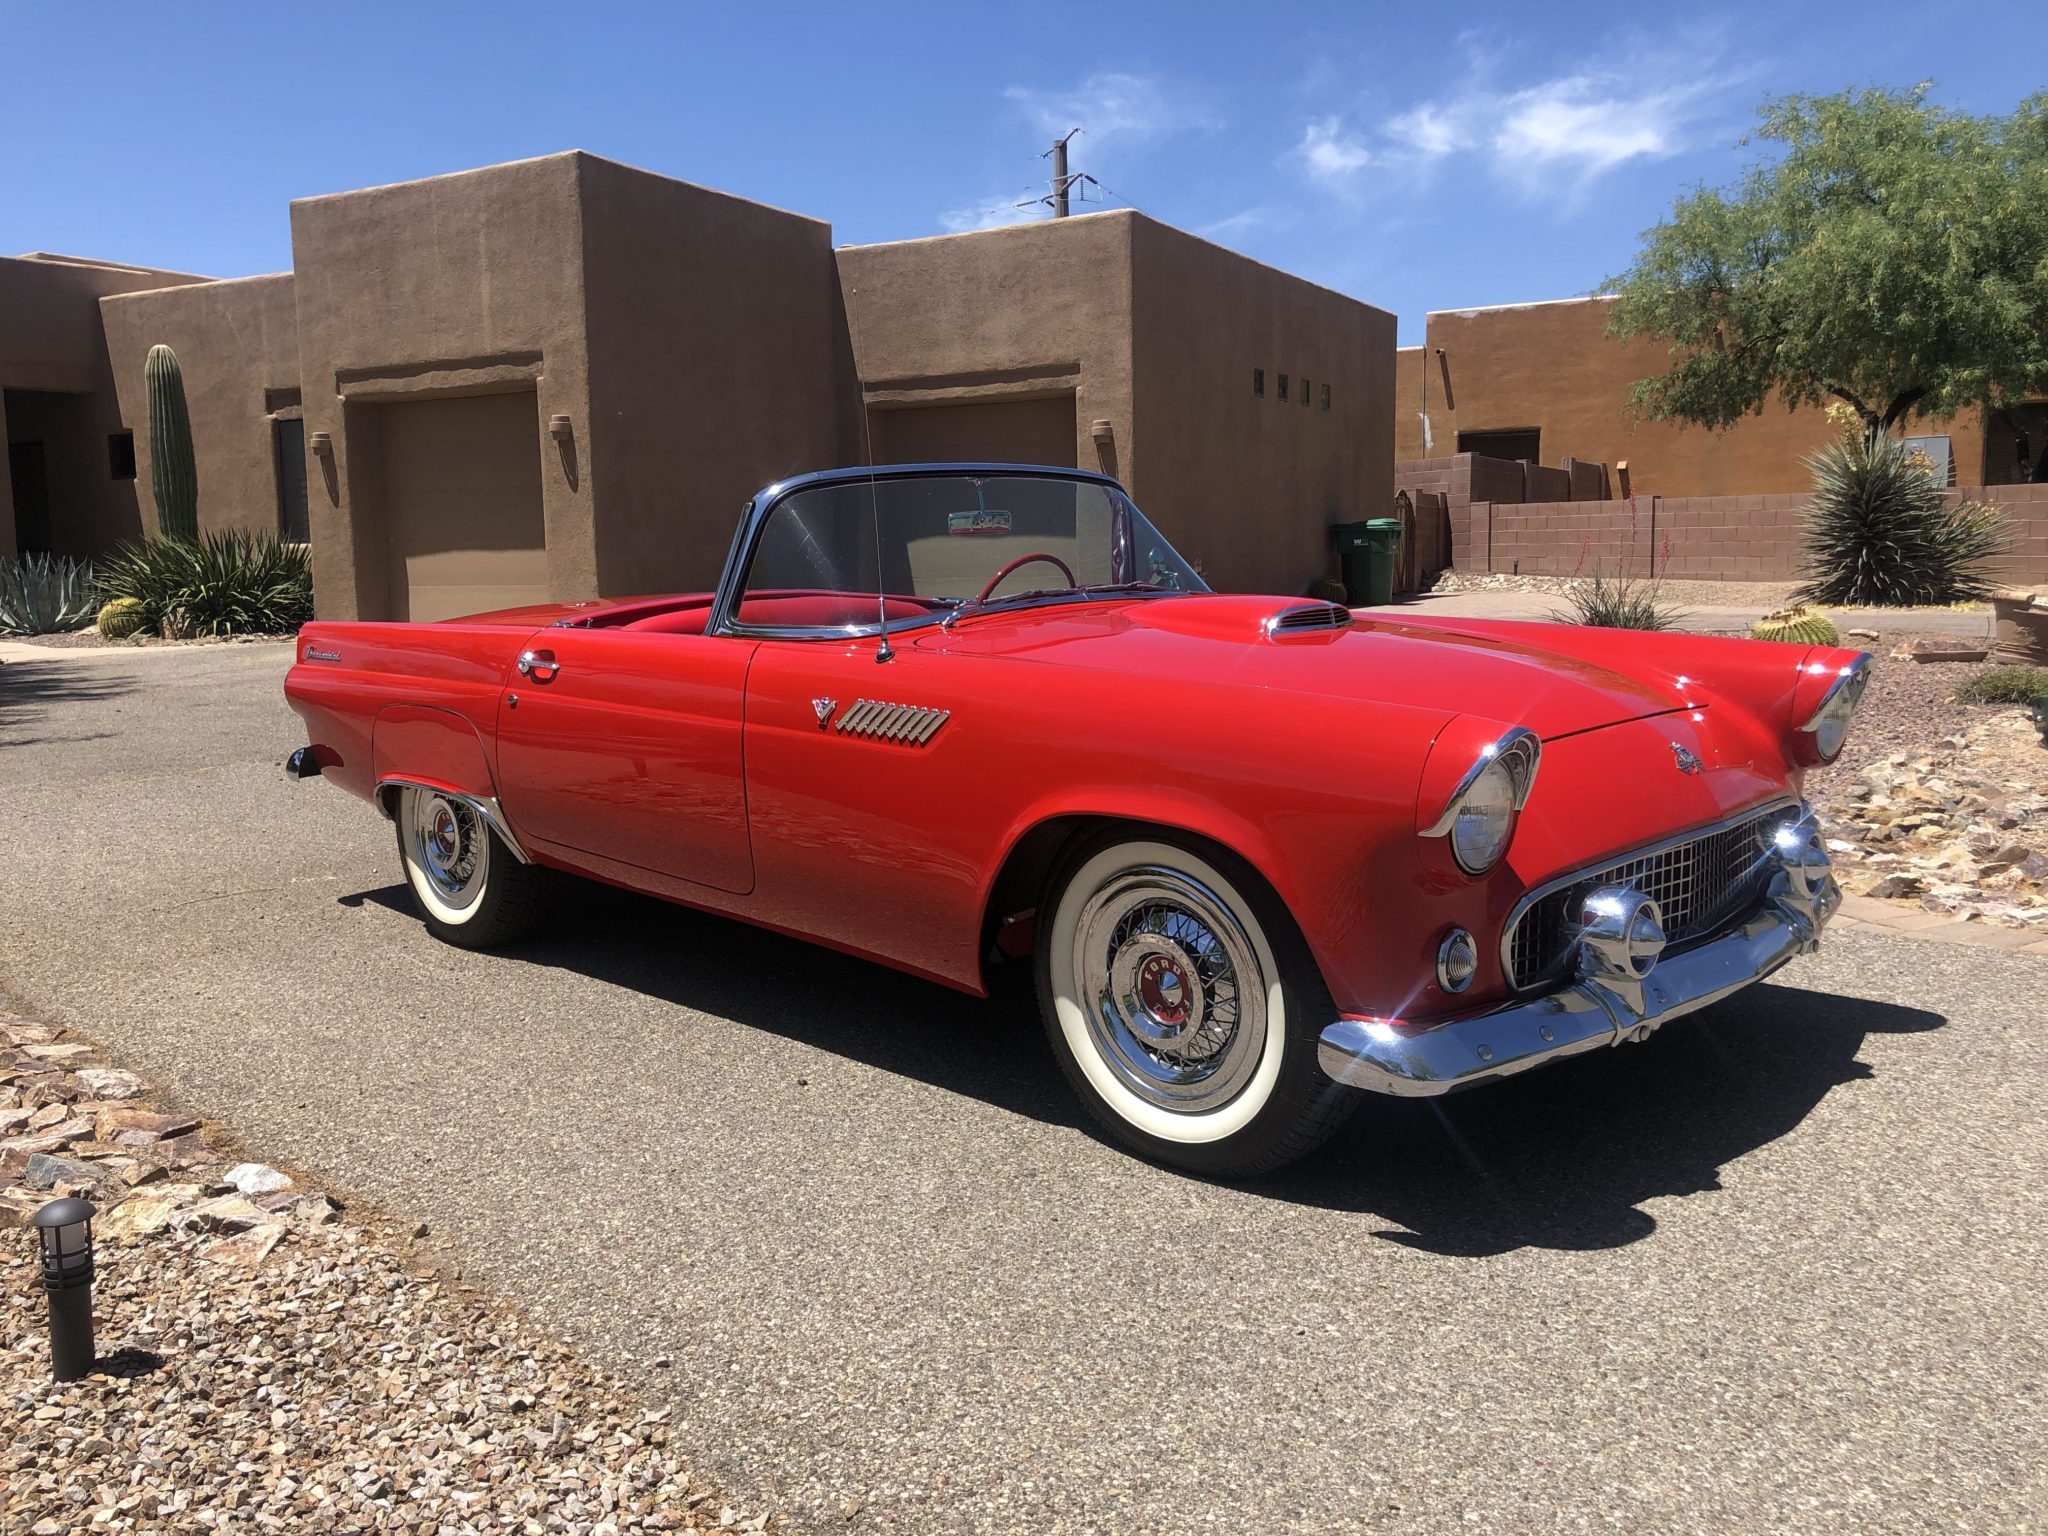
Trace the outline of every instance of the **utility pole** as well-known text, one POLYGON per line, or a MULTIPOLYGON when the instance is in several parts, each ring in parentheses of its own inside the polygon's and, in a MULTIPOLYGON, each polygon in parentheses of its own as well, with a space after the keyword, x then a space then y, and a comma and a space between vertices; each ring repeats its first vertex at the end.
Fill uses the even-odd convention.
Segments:
POLYGON ((1077 128, 1054 140, 1050 152, 1052 163, 1051 198, 1054 218, 1063 218, 1069 215, 1069 188, 1077 178, 1068 173, 1068 141, 1081 130, 1077 128))

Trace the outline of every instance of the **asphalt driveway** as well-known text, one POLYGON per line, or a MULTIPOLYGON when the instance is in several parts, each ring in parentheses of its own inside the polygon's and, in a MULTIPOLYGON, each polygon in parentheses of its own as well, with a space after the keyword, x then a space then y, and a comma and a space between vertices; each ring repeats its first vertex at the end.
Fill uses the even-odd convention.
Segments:
POLYGON ((681 1444, 702 1470, 816 1528, 935 1530, 1994 1530, 2048 1525, 2048 1238, 2048 958, 1858 934, 1656 1040, 1440 1104, 1375 1104, 1310 1165, 1250 1189, 1208 1185, 1133 1161, 1083 1129, 1022 995, 981 1003, 816 949, 625 895, 583 887, 547 941, 510 956, 469 955, 432 942, 405 907, 389 828, 363 803, 278 773, 297 726, 278 694, 286 650, 252 646, 60 655, 0 665, 0 984, 21 1003, 89 1032, 254 1143, 451 1236, 473 1276, 675 1398, 681 1444))

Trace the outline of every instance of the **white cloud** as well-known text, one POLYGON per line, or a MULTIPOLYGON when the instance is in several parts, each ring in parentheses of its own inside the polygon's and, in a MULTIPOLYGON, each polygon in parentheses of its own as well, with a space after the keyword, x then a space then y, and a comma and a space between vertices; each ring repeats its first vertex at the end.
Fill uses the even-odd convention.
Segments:
POLYGON ((1485 37, 1462 38, 1470 84, 1385 119, 1371 135, 1340 132, 1340 119, 1326 117, 1309 121, 1298 152, 1311 176, 1342 191, 1353 191, 1367 170, 1414 175, 1456 155, 1484 156, 1492 169, 1536 196, 1582 190, 1595 179, 1632 161, 1668 158, 1695 145, 1714 121, 1728 88, 1747 75, 1717 70, 1718 48, 1696 42, 1681 50, 1642 51, 1507 90, 1495 83, 1509 56, 1492 48, 1485 37))
POLYGON ((1077 161, 1084 152, 1096 158, 1139 141, 1171 133, 1214 127, 1214 121, 1195 93, 1154 76, 1117 71, 1097 71, 1071 87, 1053 91, 1012 85, 1003 93, 1047 141, 1079 128, 1082 137, 1074 147, 1077 161))
POLYGON ((1322 181, 1346 181, 1373 161, 1373 156, 1359 137, 1345 129, 1341 117, 1332 116, 1309 122, 1296 151, 1311 176, 1322 181))
POLYGON ((951 234, 998 228, 1031 221, 1046 214, 1043 206, 1029 202, 1030 192, 1013 194, 1007 199, 993 193, 988 201, 969 204, 942 212, 939 217, 942 226, 951 234))

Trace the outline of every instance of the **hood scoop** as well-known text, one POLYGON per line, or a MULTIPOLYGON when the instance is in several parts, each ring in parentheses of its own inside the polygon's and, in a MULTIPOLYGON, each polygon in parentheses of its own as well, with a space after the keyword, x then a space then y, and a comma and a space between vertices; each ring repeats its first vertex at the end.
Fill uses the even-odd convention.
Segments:
POLYGON ((1325 600, 1288 605, 1275 611, 1265 618, 1262 625, 1263 632, 1269 639, 1281 639, 1291 635, 1322 633, 1349 627, 1354 621, 1351 611, 1345 607, 1325 600))

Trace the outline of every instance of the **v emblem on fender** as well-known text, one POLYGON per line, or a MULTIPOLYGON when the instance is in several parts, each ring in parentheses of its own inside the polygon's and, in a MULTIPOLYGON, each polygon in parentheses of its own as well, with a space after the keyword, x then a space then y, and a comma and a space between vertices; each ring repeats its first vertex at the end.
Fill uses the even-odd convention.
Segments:
POLYGON ((837 707, 836 701, 830 698, 819 697, 812 701, 818 725, 822 728, 828 724, 837 707))

